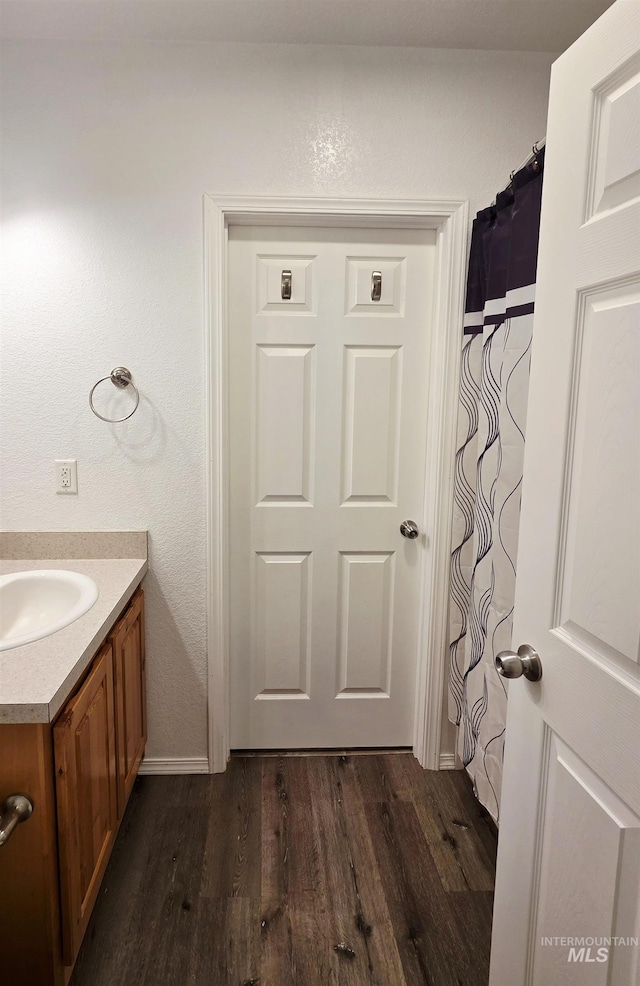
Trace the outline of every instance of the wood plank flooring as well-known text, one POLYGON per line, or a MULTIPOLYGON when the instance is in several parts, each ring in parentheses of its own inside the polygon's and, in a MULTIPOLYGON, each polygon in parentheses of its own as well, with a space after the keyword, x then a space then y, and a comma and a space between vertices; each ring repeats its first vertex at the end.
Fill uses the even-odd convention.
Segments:
POLYGON ((225 774, 209 776, 142 777, 136 782, 70 986, 349 986, 487 986, 496 845, 494 825, 473 796, 467 776, 458 771, 424 772, 410 753, 371 755, 234 757, 225 774))

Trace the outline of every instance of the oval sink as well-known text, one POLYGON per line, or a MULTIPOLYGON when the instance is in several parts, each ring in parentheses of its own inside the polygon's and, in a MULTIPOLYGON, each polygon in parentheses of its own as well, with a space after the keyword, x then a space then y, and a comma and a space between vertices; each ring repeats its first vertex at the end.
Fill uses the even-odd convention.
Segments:
POLYGON ((73 571, 57 570, 36 570, 9 574, 0 577, 0 651, 7 650, 45 637, 67 626, 85 614, 97 600, 99 592, 97 584, 90 577, 73 571))

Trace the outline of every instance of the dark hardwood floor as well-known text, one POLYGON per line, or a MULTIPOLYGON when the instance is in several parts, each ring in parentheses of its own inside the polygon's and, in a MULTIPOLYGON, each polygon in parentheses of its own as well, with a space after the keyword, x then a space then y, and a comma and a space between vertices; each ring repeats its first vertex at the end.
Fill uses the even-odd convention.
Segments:
POLYGON ((495 828, 472 794, 467 776, 458 771, 424 772, 409 752, 396 754, 292 757, 234 757, 225 774, 208 776, 142 777, 136 783, 70 986, 329 986, 487 986, 496 845, 495 828))

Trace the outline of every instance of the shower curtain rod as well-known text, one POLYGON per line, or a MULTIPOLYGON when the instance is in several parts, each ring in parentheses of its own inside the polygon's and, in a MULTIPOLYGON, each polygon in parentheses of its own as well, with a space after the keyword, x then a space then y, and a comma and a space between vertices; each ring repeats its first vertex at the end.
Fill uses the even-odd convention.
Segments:
MULTIPOLYGON (((527 156, 510 174, 509 182, 504 191, 510 189, 514 176, 518 172, 533 160, 534 160, 537 154, 546 144, 546 136, 535 142, 530 153, 527 156)), ((496 199, 494 199, 491 204, 492 208, 496 205, 496 199)))
POLYGON ((510 180, 512 180, 514 175, 528 164, 535 158, 537 153, 545 146, 546 140, 546 136, 534 143, 531 151, 518 167, 511 172, 510 180))

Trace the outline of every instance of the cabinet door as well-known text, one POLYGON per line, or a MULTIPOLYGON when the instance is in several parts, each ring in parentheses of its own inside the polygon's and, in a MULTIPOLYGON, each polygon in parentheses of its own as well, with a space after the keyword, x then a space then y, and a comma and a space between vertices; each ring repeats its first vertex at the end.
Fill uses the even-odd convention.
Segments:
POLYGON ((131 603, 124 616, 116 626, 111 637, 114 655, 116 716, 118 810, 120 818, 123 814, 144 752, 146 737, 144 606, 144 594, 140 588, 132 599, 131 603))
POLYGON ((63 960, 66 965, 72 965, 79 948, 107 863, 117 828, 115 724, 112 647, 108 642, 94 660, 91 671, 78 692, 69 702, 53 728, 56 780, 63 946, 63 960))

